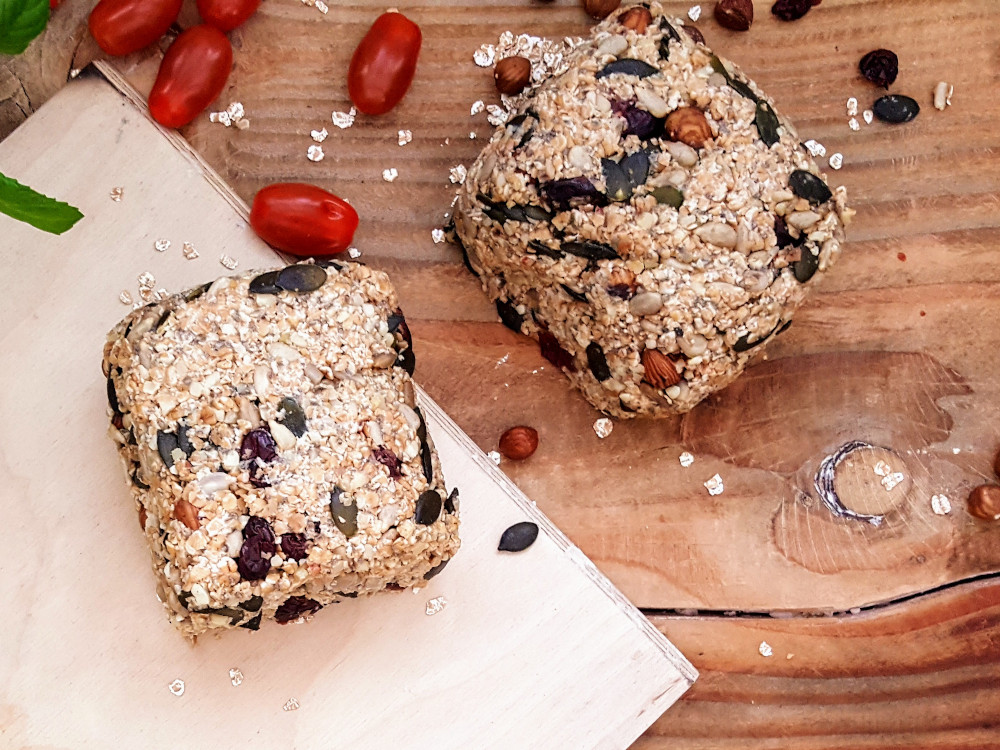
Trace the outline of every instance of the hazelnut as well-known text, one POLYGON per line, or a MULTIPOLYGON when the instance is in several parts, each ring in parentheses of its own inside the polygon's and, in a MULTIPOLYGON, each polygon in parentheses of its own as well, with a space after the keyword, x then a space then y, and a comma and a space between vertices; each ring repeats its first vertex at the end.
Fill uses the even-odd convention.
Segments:
POLYGON ((652 22, 652 15, 646 7, 636 6, 624 12, 618 17, 618 21, 624 28, 633 30, 638 34, 645 34, 649 24, 652 22))
POLYGON ((539 439, 537 431, 530 427, 521 425, 513 427, 504 432, 499 441, 499 451, 505 457, 511 460, 524 460, 531 456, 537 448, 539 439))
POLYGON ((656 349, 645 349, 642 354, 641 360, 644 368, 644 379, 655 388, 661 390, 680 383, 681 378, 672 360, 656 349))
POLYGON ((510 56, 502 59, 496 63, 494 71, 494 79, 497 91, 502 94, 513 96, 521 93, 531 80, 531 64, 529 60, 520 56, 510 56))
POLYGON ((598 20, 602 20, 619 8, 621 4, 621 0, 581 0, 583 8, 588 15, 598 20))
POLYGON ((754 10, 752 0, 720 0, 715 4, 714 15, 720 26, 733 31, 748 31, 753 21, 754 10))
POLYGON ((712 137, 712 130, 703 112, 695 107, 681 107, 667 115, 665 126, 671 140, 682 142, 694 148, 701 148, 706 141, 712 137))
POLYGON ((197 530, 200 526, 200 522, 198 514, 198 510, 192 503, 181 497, 174 506, 173 517, 192 530, 197 530))
POLYGON ((968 510, 970 514, 980 519, 988 521, 995 521, 1000 520, 1000 486, 992 485, 981 485, 971 490, 968 500, 968 510))

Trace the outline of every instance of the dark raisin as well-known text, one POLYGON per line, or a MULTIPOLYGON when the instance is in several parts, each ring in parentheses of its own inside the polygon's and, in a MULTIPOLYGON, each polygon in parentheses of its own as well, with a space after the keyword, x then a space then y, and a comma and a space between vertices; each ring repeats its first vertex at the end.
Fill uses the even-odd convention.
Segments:
POLYGON ((167 432, 160 430, 157 435, 157 449, 160 456, 167 468, 171 468, 174 464, 173 450, 179 447, 176 433, 167 432))
POLYGON ((283 624, 297 619, 300 617, 313 614, 321 609, 322 605, 315 601, 306 597, 300 596, 291 596, 280 605, 275 612, 274 618, 276 622, 283 624))
POLYGON ((390 477, 395 479, 403 477, 400 470, 401 464, 399 459, 391 450, 384 446, 378 446, 372 452, 372 457, 379 463, 387 467, 390 477))
POLYGON ((107 396, 109 404, 115 416, 121 416, 123 415, 117 395, 114 383, 110 375, 107 379, 107 396))
POLYGON ((650 160, 649 155, 645 150, 640 150, 629 155, 623 158, 620 163, 620 168, 624 170, 632 188, 638 187, 645 184, 650 170, 650 160))
POLYGON ((898 73, 898 59, 896 54, 886 49, 876 49, 864 55, 859 62, 859 70, 863 77, 874 84, 887 89, 896 80, 898 73))
POLYGON ((511 526, 503 532, 498 547, 499 551, 517 552, 528 548, 534 543, 538 536, 539 528, 536 523, 525 521, 511 526))
POLYGON ((592 240, 584 240, 580 241, 570 241, 562 243, 560 247, 564 252, 591 260, 605 260, 620 259, 619 255, 611 246, 604 243, 592 240))
POLYGON ((660 204, 670 205, 671 207, 679 209, 683 203, 684 197, 682 191, 672 186, 661 186, 652 190, 650 193, 657 201, 660 204))
POLYGON ((258 595, 253 595, 247 600, 239 604, 239 607, 249 612, 259 612, 263 603, 263 598, 258 595))
POLYGON ((919 114, 920 108, 917 102, 912 98, 907 96, 894 94, 884 96, 875 101, 872 108, 875 116, 881 121, 893 124, 899 124, 911 121, 919 114))
POLYGON ((416 503, 414 517, 415 522, 422 525, 430 525, 437 521, 440 515, 443 503, 440 494, 434 490, 428 490, 421 493, 416 503))
POLYGON ((275 537, 269 523, 263 518, 251 516, 243 530, 244 539, 237 564, 239 572, 244 580, 260 580, 265 578, 270 570, 272 557, 276 551, 275 537))
POLYGON ((541 241, 532 239, 528 241, 528 245, 529 249, 534 250, 536 254, 542 255, 548 257, 558 260, 564 257, 564 253, 559 249, 550 247, 541 241))
POLYGON ((206 282, 206 283, 188 290, 182 293, 183 299, 187 302, 191 302, 205 294, 211 286, 211 282, 206 282))
POLYGON ((278 421, 286 427, 297 437, 302 437, 307 430, 307 424, 304 412, 296 400, 290 397, 284 397, 279 403, 279 416, 278 421))
POLYGON ((262 463, 270 463, 278 458, 278 448, 267 427, 261 427, 250 431, 243 438, 241 442, 240 453, 241 460, 248 463, 250 481, 253 486, 259 488, 268 486, 268 482, 262 477, 263 471, 262 463))
POLYGON ((792 237, 785 221, 781 216, 775 216, 774 222, 777 248, 782 249, 788 247, 799 247, 806 241, 806 237, 803 233, 797 238, 792 237))
POLYGON ((616 162, 610 159, 602 158, 601 161, 603 174, 606 184, 606 194, 610 200, 618 202, 628 201, 631 197, 632 193, 632 186, 628 178, 626 171, 616 162))
POLYGON ((626 126, 621 136, 635 135, 642 141, 661 136, 664 132, 665 118, 658 118, 648 112, 637 107, 631 102, 617 100, 612 102, 612 111, 626 120, 626 126))
POLYGON ((286 291, 307 292, 313 291, 321 287, 327 279, 327 273, 322 267, 307 263, 301 263, 288 266, 280 270, 275 281, 277 287, 286 291))
POLYGON ((348 504, 342 503, 343 490, 336 486, 331 493, 329 504, 334 525, 348 538, 353 537, 358 531, 357 519, 358 509, 356 503, 348 504))
POLYGON ((633 287, 627 284, 615 284, 607 286, 607 291, 609 295, 623 300, 627 300, 634 296, 634 291, 633 287))
POLYGON ((276 270, 263 273, 252 279, 249 284, 249 292, 256 294, 277 294, 280 290, 276 283, 280 272, 276 270))
POLYGON ((547 200, 555 206, 562 208, 568 207, 572 199, 592 199, 598 196, 599 191, 590 180, 583 176, 545 182, 540 187, 541 193, 547 200))
POLYGON ((586 294, 577 291, 565 284, 560 284, 561 288, 573 299, 577 301, 586 303, 588 300, 586 294))
POLYGON ((810 247, 804 247, 801 252, 801 258, 792 264, 792 270, 797 281, 804 283, 810 280, 814 275, 818 269, 819 263, 818 253, 815 255, 810 247))
POLYGON ((305 559, 308 555, 308 544, 306 536, 301 533, 295 533, 290 532, 283 534, 280 546, 286 557, 297 560, 305 559))
POLYGON ((602 347, 595 342, 591 342, 586 349, 586 353, 589 367, 592 373, 597 380, 602 382, 611 378, 611 373, 604 353, 602 347))
POLYGON ((250 620, 240 625, 240 627, 255 631, 259 630, 262 618, 262 614, 258 614, 250 620))
POLYGON ((573 356, 561 346, 556 338, 549 331, 541 330, 538 334, 538 339, 541 353, 544 358, 555 366, 575 372, 577 368, 573 356))
POLYGON ((456 502, 459 498, 459 491, 458 487, 455 487, 444 501, 444 510, 448 513, 454 514, 456 511, 456 502))
POLYGON ((523 317, 510 302, 498 298, 496 301, 496 309, 503 324, 511 330, 520 333, 523 321, 523 317))
POLYGON ((813 0, 778 0, 773 5, 770 12, 779 19, 783 21, 794 21, 800 19, 810 10, 813 5, 813 0))
POLYGON ((433 567, 426 572, 423 577, 425 580, 429 580, 433 578, 439 574, 447 565, 451 558, 442 560, 439 564, 433 567))
POLYGON ((608 64, 600 71, 596 74, 595 78, 600 79, 615 74, 619 74, 637 77, 641 79, 655 74, 659 72, 657 68, 645 62, 636 59, 628 58, 620 58, 608 64))
POLYGON ((755 122, 760 138, 769 148, 780 140, 780 136, 778 131, 780 123, 774 111, 768 103, 764 101, 758 101, 756 108, 755 122))
POLYGON ((823 180, 810 172, 802 170, 794 170, 789 178, 789 186, 793 193, 799 197, 804 198, 814 205, 823 203, 830 200, 832 196, 831 191, 823 180))

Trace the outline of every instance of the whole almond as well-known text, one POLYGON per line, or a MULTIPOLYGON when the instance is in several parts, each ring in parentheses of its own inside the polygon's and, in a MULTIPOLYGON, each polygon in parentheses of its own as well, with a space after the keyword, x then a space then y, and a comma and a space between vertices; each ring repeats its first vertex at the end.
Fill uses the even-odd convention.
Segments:
POLYGON ((652 15, 648 9, 642 6, 635 6, 619 15, 618 21, 624 28, 636 31, 637 34, 645 34, 649 24, 652 22, 652 15))
POLYGON ((735 31, 748 31, 753 21, 754 13, 752 0, 720 0, 715 4, 714 13, 716 21, 724 28, 735 31))
POLYGON ((1000 520, 1000 486, 992 485, 981 485, 971 490, 968 500, 968 509, 970 514, 983 520, 990 521, 1000 520))
POLYGON ((504 432, 499 441, 499 450, 502 455, 511 460, 523 460, 531 456, 537 448, 539 439, 537 431, 530 427, 521 425, 513 427, 504 432))
POLYGON ((186 499, 182 498, 174 505, 173 517, 192 530, 197 530, 200 526, 200 521, 198 515, 198 509, 186 499))
POLYGON ((512 56, 501 59, 496 65, 494 71, 494 79, 497 91, 502 94, 513 96, 521 93, 531 80, 531 64, 529 60, 520 56, 512 56))
POLYGON ((645 349, 642 355, 642 363, 644 368, 645 380, 657 389, 664 389, 680 382, 681 378, 672 360, 656 349, 645 349))
POLYGON ((684 143, 694 148, 701 148, 712 135, 712 130, 703 112, 695 107, 681 107, 667 115, 665 126, 669 136, 672 140, 684 143))
POLYGON ((621 0, 581 0, 585 12, 593 18, 600 20, 604 19, 621 6, 621 0))

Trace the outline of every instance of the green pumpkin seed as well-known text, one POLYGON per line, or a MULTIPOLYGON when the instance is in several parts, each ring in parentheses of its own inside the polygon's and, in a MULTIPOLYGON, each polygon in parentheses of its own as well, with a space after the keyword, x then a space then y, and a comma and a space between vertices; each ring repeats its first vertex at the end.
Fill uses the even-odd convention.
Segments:
POLYGON ((607 185, 606 192, 607 197, 612 201, 621 202, 629 200, 632 195, 632 186, 627 173, 620 164, 611 159, 603 158, 601 160, 603 174, 607 185))
POLYGON ((424 525, 430 525, 437 521, 441 513, 443 502, 439 493, 434 490, 427 490, 419 496, 415 507, 414 520, 417 524, 424 525))
POLYGON ((775 113, 768 103, 763 101, 758 101, 756 111, 755 124, 761 139, 769 148, 780 140, 780 136, 778 132, 780 123, 775 113))
POLYGON ((357 519, 358 510, 357 505, 353 503, 349 505, 342 502, 343 491, 340 487, 335 487, 331 494, 329 503, 332 517, 335 525, 346 537, 350 538, 357 534, 358 530, 357 519))
POLYGON ((657 68, 645 62, 630 58, 621 58, 610 63, 597 73, 595 78, 600 79, 613 74, 621 74, 643 78, 648 77, 659 72, 657 68))
POLYGON ((318 265, 304 263, 291 265, 281 269, 275 282, 276 286, 283 290, 299 292, 308 292, 313 291, 321 287, 327 279, 327 272, 318 265))
POLYGON ((279 411, 284 413, 277 421, 286 427, 297 437, 302 437, 307 430, 307 424, 305 415, 303 410, 295 400, 290 397, 285 397, 279 403, 279 411))
POLYGON ((263 273, 252 279, 249 284, 249 292, 256 294, 277 294, 280 290, 276 283, 280 272, 276 270, 263 273))
POLYGON ((425 573, 423 577, 425 580, 429 580, 433 578, 439 574, 447 565, 451 558, 442 560, 439 564, 433 567, 425 573))
POLYGON ((808 246, 802 249, 801 259, 792 264, 793 273, 797 281, 804 283, 810 280, 818 270, 819 262, 818 254, 814 254, 808 246))
POLYGON ((620 259, 618 253, 610 246, 604 243, 592 240, 584 240, 580 241, 570 241, 562 243, 561 248, 564 252, 591 260, 605 260, 620 259))
POLYGON ((789 176, 789 187, 798 197, 807 199, 812 205, 820 204, 830 200, 832 196, 831 191, 823 180, 810 172, 802 170, 796 170, 789 176))
POLYGON ((632 188, 644 185, 648 177, 650 166, 650 159, 648 154, 645 150, 640 150, 623 158, 620 163, 620 166, 625 172, 632 188))
POLYGON ((659 204, 669 205, 678 210, 684 202, 684 196, 682 191, 672 186, 660 186, 651 191, 651 195, 656 199, 659 204))
POLYGON ((529 240, 528 247, 537 254, 557 260, 561 259, 565 255, 562 251, 558 249, 550 247, 539 240, 529 240))

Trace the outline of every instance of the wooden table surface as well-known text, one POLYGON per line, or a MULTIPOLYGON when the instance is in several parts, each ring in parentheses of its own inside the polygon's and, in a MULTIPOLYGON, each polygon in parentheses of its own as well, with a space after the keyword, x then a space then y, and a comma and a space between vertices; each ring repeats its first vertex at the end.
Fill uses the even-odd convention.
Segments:
MULTIPOLYGON (((252 126, 244 132, 199 119, 183 133, 245 199, 273 180, 311 181, 352 200, 363 220, 355 240, 365 261, 392 273, 415 338, 418 380, 484 450, 493 450, 503 429, 522 422, 538 428, 542 443, 531 460, 501 467, 689 657, 703 675, 693 689, 636 744, 636 748, 1000 748, 1000 526, 975 520, 964 509, 969 488, 990 478, 992 456, 1000 445, 1000 72, 1000 4, 992 0, 826 0, 798 22, 781 23, 759 2, 750 32, 729 33, 714 22, 707 2, 699 25, 710 45, 745 68, 807 137, 844 156, 843 170, 827 170, 831 183, 846 185, 856 214, 841 261, 816 288, 794 325, 742 379, 682 419, 618 422, 611 436, 599 441, 591 427, 598 416, 539 355, 536 345, 504 328, 452 246, 433 243, 430 230, 443 224, 453 192, 448 169, 471 161, 492 130, 483 115, 469 116, 473 101, 496 102, 491 72, 472 63, 472 53, 506 30, 553 37, 584 34, 590 23, 575 1, 498 0, 461 5, 433 0, 398 6, 425 32, 418 75, 404 103, 382 118, 359 117, 349 130, 333 128, 329 113, 349 109, 345 79, 352 49, 384 5, 358 0, 333 4, 326 15, 295 0, 266 0, 255 18, 234 33, 235 68, 219 104, 242 101, 252 126), (822 459, 855 438, 884 447, 906 477, 881 526, 833 517, 817 499, 812 480, 822 459), (847 126, 846 99, 857 96, 863 111, 880 93, 856 74, 859 57, 880 46, 899 54, 901 75, 891 91, 916 97, 923 110, 912 124, 847 126), (954 84, 953 106, 940 113, 930 103, 937 81, 954 84), (312 129, 329 129, 321 163, 305 159, 312 129), (717 472, 726 483, 723 495, 709 496, 702 483, 717 472), (944 516, 931 511, 932 494, 949 496, 954 509, 944 516), (412 144, 397 146, 399 129, 413 130, 412 144), (696 456, 688 469, 677 462, 682 450, 696 456), (380 176, 390 166, 400 173, 391 185, 380 176), (757 651, 763 640, 774 650, 769 658, 757 651)), ((67 0, 46 35, 20 59, 0 61, 0 136, 64 84, 67 72, 95 55, 82 25, 89 3, 67 0)), ((155 76, 156 49, 118 62, 141 88, 155 76)), ((882 487, 862 485, 853 502, 886 501, 882 487)), ((668 2, 671 12, 685 15, 691 3, 668 2)), ((194 9, 186 6, 181 22, 194 22, 194 9)))

